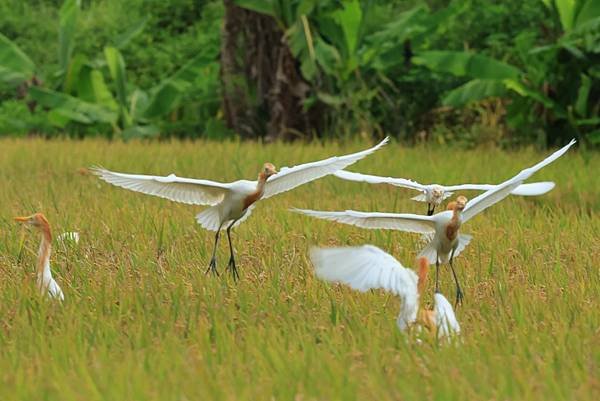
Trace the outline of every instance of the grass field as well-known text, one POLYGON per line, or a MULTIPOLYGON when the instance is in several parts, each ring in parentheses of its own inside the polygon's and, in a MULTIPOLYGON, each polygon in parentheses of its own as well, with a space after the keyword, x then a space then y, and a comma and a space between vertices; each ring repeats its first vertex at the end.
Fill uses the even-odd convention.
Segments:
MULTIPOLYGON (((265 160, 281 167, 365 148, 367 143, 316 145, 190 142, 125 144, 93 141, 0 140, 0 400, 339 400, 538 400, 600 400, 600 156, 573 150, 531 179, 556 181, 557 187, 547 195, 536 199, 511 197, 466 224, 462 230, 475 238, 455 262, 465 288, 466 301, 457 313, 463 331, 461 344, 445 347, 426 337, 421 344, 396 330, 399 300, 382 292, 362 293, 320 282, 313 275, 306 251, 310 245, 373 244, 386 250, 410 267, 421 244, 417 235, 387 231, 369 231, 288 213, 290 207, 418 212, 423 214, 425 206, 407 199, 415 194, 392 188, 349 183, 329 177, 260 203, 250 218, 233 233, 242 279, 236 286, 226 274, 218 278, 205 275, 214 236, 198 227, 193 218, 200 209, 112 187, 80 170, 96 163, 117 171, 168 174, 220 180, 254 178, 265 160), (14 216, 44 211, 56 235, 64 231, 80 231, 79 246, 54 244, 53 271, 67 298, 61 306, 41 299, 35 290, 34 266, 39 237, 12 222, 14 216)), ((501 181, 550 154, 526 150, 514 153, 492 150, 446 152, 443 148, 406 148, 393 144, 353 166, 352 170, 447 183, 501 181)), ((443 292, 452 300, 454 293, 450 271, 443 269, 443 292)), ((219 250, 219 269, 225 268, 229 253, 224 240, 219 250)))

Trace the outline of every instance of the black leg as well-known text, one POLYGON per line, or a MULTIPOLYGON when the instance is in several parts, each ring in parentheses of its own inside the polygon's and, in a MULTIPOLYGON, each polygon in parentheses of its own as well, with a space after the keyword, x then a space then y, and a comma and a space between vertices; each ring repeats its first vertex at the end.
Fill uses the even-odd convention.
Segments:
POLYGON ((433 205, 429 203, 428 202, 428 206, 427 215, 429 216, 433 215, 435 209, 435 205, 433 205))
POLYGON ((439 293, 439 259, 437 255, 436 256, 436 278, 435 289, 435 293, 439 293))
POLYGON ((230 232, 233 226, 236 222, 238 220, 234 220, 228 227, 226 231, 227 231, 227 235, 229 243, 230 251, 230 259, 228 265, 228 269, 230 270, 235 282, 236 281, 239 280, 239 274, 235 263, 234 252, 232 245, 230 234, 230 232))
POLYGON ((214 246, 211 259, 209 265, 208 269, 206 270, 205 274, 207 274, 210 272, 218 276, 219 275, 217 270, 216 263, 216 252, 222 224, 221 224, 216 232, 214 246))
POLYGON ((456 287, 456 296, 455 307, 457 307, 459 303, 460 304, 462 305, 464 295, 462 291, 456 274, 453 265, 453 260, 454 250, 452 250, 449 261, 453 276, 455 281, 456 287))

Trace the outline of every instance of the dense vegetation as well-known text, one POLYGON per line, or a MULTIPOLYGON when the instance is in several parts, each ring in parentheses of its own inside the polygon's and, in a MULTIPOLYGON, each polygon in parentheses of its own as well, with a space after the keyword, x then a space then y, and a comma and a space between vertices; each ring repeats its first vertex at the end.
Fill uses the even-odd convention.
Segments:
POLYGON ((502 144, 536 142, 542 145, 561 143, 574 136, 584 143, 600 143, 600 2, 593 0, 490 1, 486 0, 373 1, 301 0, 175 0, 165 1, 5 0, 0 3, 0 135, 25 135, 30 134, 84 136, 221 138, 236 135, 249 138, 284 138, 391 134, 407 141, 436 140, 502 144))
MULTIPOLYGON (((229 181, 254 177, 263 160, 290 165, 366 148, 366 143, 310 145, 279 143, 262 145, 247 141, 145 142, 0 139, 0 227, 0 399, 17 401, 158 400, 591 400, 600 400, 599 376, 600 278, 599 272, 600 190, 596 173, 600 168, 600 159, 572 151, 534 176, 534 180, 555 180, 558 187, 539 198, 509 197, 470 221, 462 230, 475 238, 454 263, 466 291, 465 304, 456 311, 462 328, 460 345, 443 346, 424 334, 419 345, 416 332, 406 336, 398 331, 395 320, 400 306, 397 298, 379 291, 360 293, 316 280, 307 257, 308 246, 375 244, 392 254, 406 266, 414 266, 415 255, 422 244, 419 235, 387 231, 373 231, 308 218, 286 211, 291 207, 423 212, 423 204, 409 200, 414 193, 391 187, 372 187, 328 177, 260 203, 245 223, 233 231, 242 280, 235 285, 227 274, 216 277, 204 275, 213 245, 213 234, 198 227, 193 216, 202 209, 112 187, 80 169, 99 162, 118 171, 160 173, 229 181), (12 221, 14 216, 42 210, 49 218, 56 238, 63 231, 78 231, 82 237, 78 245, 55 241, 52 269, 67 298, 61 306, 41 299, 35 289, 35 258, 40 237, 12 221)), ((495 149, 448 152, 441 146, 407 148, 394 143, 356 164, 356 170, 394 176, 401 173, 418 180, 449 183, 470 182, 499 182, 548 154, 527 149, 509 153, 495 149)), ((448 267, 441 269, 442 291, 451 298, 455 287, 448 267)), ((226 267, 228 250, 226 241, 219 246, 219 269, 226 267)), ((425 302, 430 303, 434 284, 430 281, 425 302)))

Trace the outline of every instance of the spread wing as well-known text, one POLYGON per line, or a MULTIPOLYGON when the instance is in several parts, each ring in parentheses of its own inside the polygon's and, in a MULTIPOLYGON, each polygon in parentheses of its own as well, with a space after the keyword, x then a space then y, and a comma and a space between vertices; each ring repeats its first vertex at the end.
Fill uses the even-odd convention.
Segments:
POLYGON ((266 183, 263 198, 268 198, 280 193, 285 192, 309 182, 333 173, 350 165, 383 147, 390 139, 386 137, 382 142, 372 148, 356 153, 343 156, 336 156, 323 160, 304 164, 296 166, 290 168, 284 167, 276 174, 270 177, 266 183))
POLYGON ((292 209, 293 211, 310 216, 365 228, 372 229, 390 229, 424 234, 435 233, 435 227, 434 216, 428 216, 412 214, 381 213, 377 212, 361 212, 350 210, 336 212, 332 211, 319 211, 300 209, 292 209))
POLYGON ((366 245, 358 247, 323 248, 313 247, 310 252, 310 258, 315 268, 315 272, 318 277, 326 281, 343 283, 354 289, 362 292, 372 289, 383 289, 400 297, 402 301, 402 307, 398 322, 402 329, 406 327, 416 319, 418 307, 417 275, 410 269, 405 268, 393 257, 377 247, 370 245, 366 245))
MULTIPOLYGON (((511 192, 511 195, 528 196, 537 196, 542 195, 552 190, 555 186, 555 182, 538 182, 534 183, 521 184, 511 192)), ((463 184, 461 185, 445 186, 444 188, 448 191, 475 190, 487 191, 493 189, 496 185, 486 184, 463 184)))
POLYGON ((411 180, 400 178, 387 177, 350 172, 345 170, 340 170, 333 174, 339 178, 351 181, 368 183, 373 184, 387 184, 410 189, 422 191, 426 189, 426 186, 411 180))
POLYGON ((475 198, 468 202, 462 214, 463 218, 463 223, 467 221, 482 211, 500 201, 509 195, 514 190, 525 180, 541 169, 554 161, 563 155, 570 147, 574 145, 576 141, 572 140, 571 142, 534 166, 523 170, 510 179, 481 194, 475 198))
POLYGON ((173 174, 165 177, 159 176, 127 174, 114 172, 98 167, 89 169, 95 174, 105 181, 116 186, 150 195, 156 196, 178 202, 195 205, 215 205, 220 202, 228 191, 230 191, 231 184, 211 181, 178 177, 173 174))

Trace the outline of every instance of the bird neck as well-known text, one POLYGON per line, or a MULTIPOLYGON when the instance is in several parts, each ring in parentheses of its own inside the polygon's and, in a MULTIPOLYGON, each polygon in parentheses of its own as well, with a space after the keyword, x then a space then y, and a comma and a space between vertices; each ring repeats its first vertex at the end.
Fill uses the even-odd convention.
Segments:
POLYGON ((460 219, 462 212, 462 211, 457 208, 454 208, 451 220, 451 222, 457 225, 460 225, 460 219))
POLYGON ((259 199, 261 198, 264 192, 265 184, 268 177, 262 171, 258 176, 257 186, 255 191, 244 198, 243 205, 243 209, 245 210, 259 199))
POLYGON ((43 289, 51 279, 50 265, 51 243, 51 236, 49 228, 43 228, 41 235, 41 240, 38 254, 36 270, 37 270, 37 279, 38 285, 43 291, 43 289))
POLYGON ((267 180, 268 179, 267 175, 263 172, 260 172, 258 176, 256 192, 260 192, 260 193, 264 192, 264 188, 267 180))

